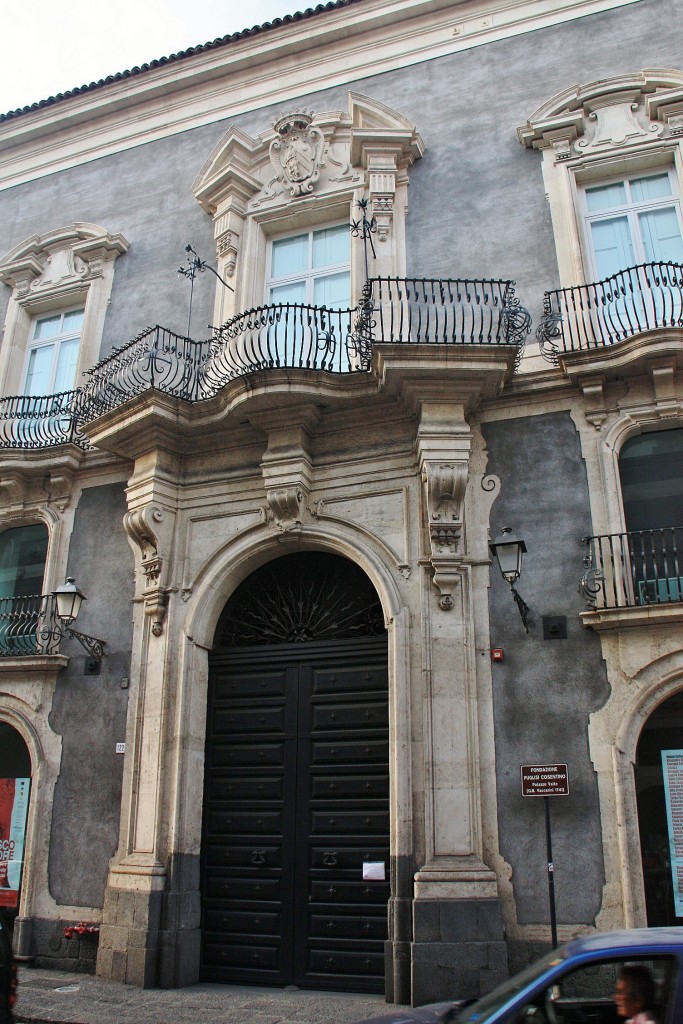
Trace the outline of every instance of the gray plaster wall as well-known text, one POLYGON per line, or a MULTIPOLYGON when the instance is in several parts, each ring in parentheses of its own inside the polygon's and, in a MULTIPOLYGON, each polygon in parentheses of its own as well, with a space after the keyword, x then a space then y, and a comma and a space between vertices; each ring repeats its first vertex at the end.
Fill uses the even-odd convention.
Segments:
MULTIPOLYGON (((543 291, 558 286, 551 224, 542 181, 540 153, 522 148, 515 131, 542 102, 571 85, 650 67, 683 66, 683 0, 643 0, 635 5, 493 43, 300 98, 283 95, 278 104, 58 173, 6 191, 0 204, 0 250, 5 251, 27 237, 78 219, 98 223, 112 231, 122 231, 132 246, 118 261, 102 347, 102 355, 133 337, 141 328, 158 322, 181 333, 186 332, 189 284, 176 273, 188 241, 210 262, 215 259, 211 220, 200 208, 190 190, 193 179, 224 132, 234 123, 255 137, 281 112, 298 106, 317 110, 346 109, 348 89, 365 93, 393 107, 415 122, 426 141, 427 154, 412 168, 408 225, 408 273, 417 276, 514 278, 522 301, 538 319, 543 291)), ((212 315, 213 275, 196 277, 192 335, 203 338, 212 315)), ((10 291, 0 286, 0 314, 10 291)))
POLYGON ((129 677, 132 636, 133 557, 121 523, 126 509, 123 483, 84 489, 76 511, 68 569, 87 598, 75 624, 78 631, 105 639, 107 647, 100 675, 84 675, 85 651, 73 639, 63 642, 62 651, 70 657, 68 667, 59 674, 50 717, 51 728, 63 737, 61 772, 55 788, 49 858, 49 882, 51 895, 62 905, 101 907, 109 860, 117 847, 122 779, 123 756, 115 753, 116 742, 125 740, 128 690, 121 682, 129 677))
POLYGON ((492 664, 500 851, 511 866, 518 919, 521 924, 549 922, 545 837, 544 800, 521 796, 520 765, 568 763, 570 796, 552 798, 551 809, 558 924, 592 924, 599 909, 604 875, 597 784, 588 749, 588 717, 606 701, 609 691, 598 635, 583 627, 578 615, 586 607, 577 592, 582 536, 591 533, 586 475, 578 435, 568 412, 487 423, 482 429, 489 455, 487 471, 500 477, 500 489, 491 512, 491 536, 498 535, 502 527, 509 526, 525 539, 527 551, 517 589, 532 610, 530 633, 526 633, 507 584, 492 565, 490 596, 491 648, 503 648, 504 662, 492 664), (567 616, 567 639, 543 640, 542 616, 567 616))

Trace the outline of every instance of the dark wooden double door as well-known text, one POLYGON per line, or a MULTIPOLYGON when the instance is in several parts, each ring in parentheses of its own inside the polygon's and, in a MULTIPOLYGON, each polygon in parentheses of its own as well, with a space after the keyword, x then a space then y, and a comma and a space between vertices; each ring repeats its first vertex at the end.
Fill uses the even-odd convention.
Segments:
POLYGON ((389 815, 387 655, 385 637, 260 647, 212 654, 208 711, 202 858, 202 975, 205 980, 382 992, 389 889, 389 815), (385 879, 367 879, 369 863, 385 879))

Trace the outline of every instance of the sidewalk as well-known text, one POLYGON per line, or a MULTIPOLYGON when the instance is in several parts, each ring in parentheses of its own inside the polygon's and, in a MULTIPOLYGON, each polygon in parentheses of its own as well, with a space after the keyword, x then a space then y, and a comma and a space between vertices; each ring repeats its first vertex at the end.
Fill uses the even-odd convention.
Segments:
POLYGON ((365 1017, 390 1012, 395 1008, 385 1003, 383 996, 219 985, 204 983, 183 989, 165 990, 160 989, 146 990, 100 979, 95 976, 21 967, 19 990, 16 1012, 18 1022, 65 1022, 69 1024, 349 1024, 365 1017))

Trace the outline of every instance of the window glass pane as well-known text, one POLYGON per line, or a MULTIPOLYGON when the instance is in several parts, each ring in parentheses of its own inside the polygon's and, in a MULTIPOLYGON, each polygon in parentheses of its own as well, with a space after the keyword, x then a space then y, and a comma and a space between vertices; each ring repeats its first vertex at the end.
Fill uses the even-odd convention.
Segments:
POLYGON ((281 278, 308 270, 308 235, 304 234, 277 240, 272 243, 271 278, 281 278))
POLYGON ((274 304, 285 303, 306 303, 306 286, 305 281, 301 281, 270 288, 270 302, 274 304))
POLYGON ((60 331, 61 314, 56 315, 37 320, 35 326, 34 339, 45 339, 52 338, 58 335, 60 331))
POLYGON ((639 220, 647 261, 669 261, 679 263, 683 262, 683 243, 676 208, 668 207, 639 214, 639 220))
POLYGON ((619 464, 626 525, 629 531, 655 529, 683 525, 683 428, 664 431, 649 432, 625 442, 619 457, 619 464))
POLYGON ((32 526, 13 528, 0 533, 0 597, 9 597, 42 594, 42 589, 48 538, 47 528, 40 523, 32 526))
POLYGON ((619 217, 591 223, 591 230, 598 274, 600 280, 608 277, 627 267, 634 265, 633 247, 627 217, 619 217))
POLYGON ((655 176, 633 179, 630 182, 632 198, 634 202, 652 200, 672 195, 670 179, 668 173, 655 176))
POLYGON ((25 395, 45 395, 50 393, 50 379, 54 349, 54 345, 45 345, 31 349, 24 391, 25 395))
POLYGON ((56 393, 69 390, 73 387, 75 377, 79 346, 79 338, 74 338, 61 343, 59 350, 54 384, 51 390, 56 393))
POLYGON ((626 202, 626 192, 624 182, 618 182, 604 186, 599 186, 586 189, 586 193, 588 210, 592 212, 611 208, 622 205, 626 202))
POLYGON ((84 316, 84 309, 79 309, 66 313, 64 316, 64 324, 62 333, 67 334, 78 332, 81 330, 84 316))
POLYGON ((348 225, 344 224, 316 231, 313 234, 313 267, 317 268, 350 262, 350 231, 348 225))
POLYGON ((336 274, 328 275, 318 278, 314 282, 314 304, 320 306, 324 305, 329 308, 346 309, 350 306, 350 276, 348 272, 341 272, 336 274))

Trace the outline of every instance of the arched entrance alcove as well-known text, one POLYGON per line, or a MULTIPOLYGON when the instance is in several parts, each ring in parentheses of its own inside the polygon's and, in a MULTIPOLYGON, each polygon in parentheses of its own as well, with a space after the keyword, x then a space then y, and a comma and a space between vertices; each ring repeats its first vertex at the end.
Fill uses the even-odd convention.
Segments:
POLYGON ((683 874, 683 858, 676 858, 676 851, 683 847, 683 837, 681 812, 683 808, 683 689, 667 698, 652 711, 643 726, 637 744, 634 770, 647 926, 683 925, 683 887, 678 881, 683 874))
POLYGON ((10 723, 0 720, 0 907, 12 921, 18 913, 23 868, 31 777, 32 773, 30 752, 22 736, 10 723))
POLYGON ((236 589, 219 618, 210 659, 201 868, 202 920, 202 977, 207 980, 382 992, 389 889, 389 762, 387 640, 381 603, 371 582, 356 564, 336 554, 311 551, 279 557, 257 569, 236 589))

